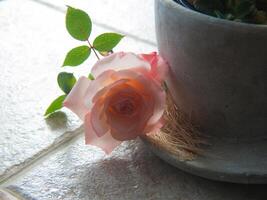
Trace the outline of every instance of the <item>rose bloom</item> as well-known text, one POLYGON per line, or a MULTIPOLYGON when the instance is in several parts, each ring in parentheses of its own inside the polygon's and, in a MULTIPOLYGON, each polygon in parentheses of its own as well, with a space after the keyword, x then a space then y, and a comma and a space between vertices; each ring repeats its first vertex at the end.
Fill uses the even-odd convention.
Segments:
POLYGON ((152 133, 162 127, 163 123, 162 117, 164 111, 166 95, 162 87, 162 84, 167 74, 167 65, 157 53, 145 54, 137 55, 133 53, 118 52, 108 56, 100 60, 93 66, 92 70, 95 80, 92 81, 85 77, 81 77, 77 82, 67 97, 64 102, 64 106, 68 108, 78 115, 84 121, 85 131, 85 138, 86 144, 91 144, 102 148, 106 153, 110 153, 113 149, 123 141, 135 139, 137 136, 152 133))

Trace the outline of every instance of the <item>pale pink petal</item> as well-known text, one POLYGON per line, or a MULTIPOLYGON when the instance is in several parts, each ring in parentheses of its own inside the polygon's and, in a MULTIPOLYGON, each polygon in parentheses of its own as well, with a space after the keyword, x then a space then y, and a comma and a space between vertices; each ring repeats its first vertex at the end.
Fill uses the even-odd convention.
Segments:
POLYGON ((120 52, 118 53, 114 53, 100 60, 94 65, 92 69, 92 73, 96 78, 105 71, 108 70, 116 70, 114 71, 129 69, 136 67, 141 67, 147 70, 150 70, 150 65, 149 63, 133 53, 124 53, 120 52))
POLYGON ((157 52, 153 52, 149 54, 140 54, 141 58, 145 60, 150 63, 151 66, 155 67, 157 65, 158 55, 157 57, 157 52))
POLYGON ((100 100, 92 107, 91 114, 91 124, 94 131, 97 135, 98 136, 100 137, 107 133, 109 129, 108 123, 107 125, 105 114, 103 109, 104 105, 102 104, 100 100))
POLYGON ((158 80, 162 80, 161 81, 165 80, 169 72, 169 66, 167 62, 160 56, 158 56, 158 62, 157 64, 158 68, 157 66, 158 77, 157 75, 158 80))
POLYGON ((98 75, 97 79, 93 80, 87 89, 85 93, 85 103, 88 109, 91 109, 93 105, 93 99, 96 94, 104 88, 109 85, 113 83, 116 80, 112 80, 111 77, 114 72, 113 70, 108 70, 104 72, 99 76, 98 75))
POLYGON ((85 117, 85 124, 84 122, 85 130, 85 140, 86 144, 94 145, 95 146, 99 147, 107 154, 111 153, 114 148, 118 146, 121 142, 121 141, 116 140, 112 137, 110 133, 108 132, 102 136, 101 137, 97 136, 97 135, 94 131, 91 124, 91 115, 89 112, 85 117))
MULTIPOLYGON (((163 115, 165 107, 166 99, 166 94, 165 92, 160 85, 159 85, 153 80, 148 80, 141 76, 137 77, 138 81, 144 85, 146 90, 143 92, 148 93, 149 93, 151 99, 149 103, 150 103, 147 107, 153 108, 152 114, 153 113, 151 117, 147 123, 147 127, 152 127, 160 120, 163 115), (152 102, 153 100, 153 107, 150 105, 152 102)), ((144 96, 146 95, 145 93, 144 96)))
POLYGON ((77 115, 79 116, 79 118, 83 120, 85 115, 89 112, 89 109, 86 107, 84 99, 85 97, 86 91, 90 84, 91 83, 89 79, 85 77, 81 77, 74 86, 71 91, 68 95, 63 103, 63 105, 71 110, 77 115))
POLYGON ((155 52, 153 52, 149 54, 140 54, 141 58, 145 60, 150 63, 151 69, 150 73, 149 74, 150 76, 161 83, 161 82, 165 80, 168 73, 169 68, 168 65, 161 56, 160 56, 155 52))
POLYGON ((139 76, 141 75, 139 74, 143 74, 141 70, 143 69, 141 68, 135 67, 131 69, 125 69, 127 70, 123 69, 115 72, 113 76, 115 77, 113 78, 120 79, 134 79, 139 76))
POLYGON ((154 124, 158 123, 158 122, 161 118, 163 115, 165 107, 166 100, 166 96, 165 92, 161 89, 162 90, 156 90, 154 94, 155 95, 154 97, 155 101, 153 114, 151 118, 149 120, 147 124, 147 126, 150 126, 154 124))
POLYGON ((147 135, 149 135, 157 133, 157 131, 163 127, 165 123, 165 121, 162 115, 162 118, 158 119, 160 120, 154 124, 153 124, 149 126, 147 125, 145 129, 146 136, 147 135))

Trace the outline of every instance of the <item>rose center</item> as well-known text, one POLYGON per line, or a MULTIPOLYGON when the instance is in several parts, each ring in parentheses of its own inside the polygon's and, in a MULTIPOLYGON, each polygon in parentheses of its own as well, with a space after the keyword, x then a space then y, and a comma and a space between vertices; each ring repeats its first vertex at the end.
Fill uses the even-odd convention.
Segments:
POLYGON ((134 102, 130 99, 126 99, 124 100, 119 102, 115 105, 114 106, 114 110, 115 108, 116 112, 124 115, 130 115, 134 113, 135 109, 134 102))

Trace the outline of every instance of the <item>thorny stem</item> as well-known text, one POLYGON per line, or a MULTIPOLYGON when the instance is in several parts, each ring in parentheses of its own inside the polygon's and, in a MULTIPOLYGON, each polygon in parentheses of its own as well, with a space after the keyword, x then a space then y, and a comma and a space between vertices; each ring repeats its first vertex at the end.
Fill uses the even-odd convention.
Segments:
POLYGON ((91 44, 89 40, 89 38, 87 41, 89 45, 90 48, 92 49, 98 60, 100 60, 100 59, 97 53, 94 48, 91 44))

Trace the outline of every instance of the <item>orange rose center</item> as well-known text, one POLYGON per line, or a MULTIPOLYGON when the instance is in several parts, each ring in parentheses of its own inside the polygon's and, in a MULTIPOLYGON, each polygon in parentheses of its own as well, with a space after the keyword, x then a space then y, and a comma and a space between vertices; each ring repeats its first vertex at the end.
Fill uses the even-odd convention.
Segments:
POLYGON ((125 99, 119 102, 115 105, 113 107, 116 112, 121 114, 124 115, 130 115, 134 113, 135 109, 134 102, 130 99, 125 99))

